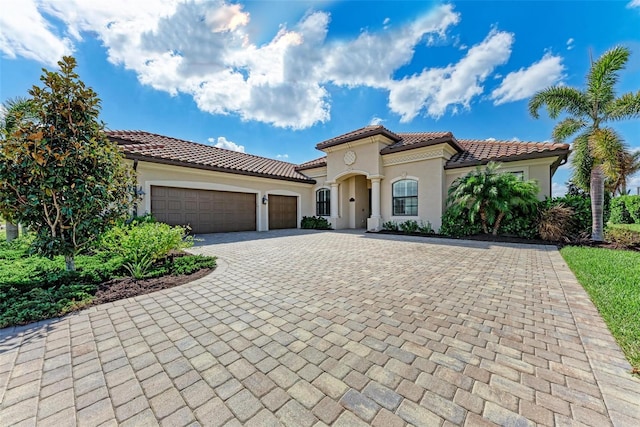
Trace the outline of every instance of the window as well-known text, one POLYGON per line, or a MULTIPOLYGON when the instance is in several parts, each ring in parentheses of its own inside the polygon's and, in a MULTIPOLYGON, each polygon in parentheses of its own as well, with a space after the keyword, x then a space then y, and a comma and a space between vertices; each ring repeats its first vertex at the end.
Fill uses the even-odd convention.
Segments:
POLYGON ((406 179, 395 182, 392 186, 393 200, 393 216, 418 216, 418 181, 406 179))
POLYGON ((519 178, 522 181, 524 181, 524 172, 522 171, 517 171, 513 172, 509 172, 519 178))
POLYGON ((317 190, 316 195, 316 216, 330 216, 330 190, 326 188, 317 190))

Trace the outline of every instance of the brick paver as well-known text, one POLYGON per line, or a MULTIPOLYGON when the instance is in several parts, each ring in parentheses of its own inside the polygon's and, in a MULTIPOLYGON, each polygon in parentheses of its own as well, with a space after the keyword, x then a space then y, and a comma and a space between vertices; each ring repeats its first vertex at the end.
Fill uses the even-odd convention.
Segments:
POLYGON ((180 287, 96 307, 58 319, 0 331, 0 425, 256 425, 312 426, 317 425, 549 425, 640 426, 640 384, 594 307, 554 247, 497 244, 343 232, 289 231, 211 235, 192 251, 219 256, 219 267, 213 274, 180 287))

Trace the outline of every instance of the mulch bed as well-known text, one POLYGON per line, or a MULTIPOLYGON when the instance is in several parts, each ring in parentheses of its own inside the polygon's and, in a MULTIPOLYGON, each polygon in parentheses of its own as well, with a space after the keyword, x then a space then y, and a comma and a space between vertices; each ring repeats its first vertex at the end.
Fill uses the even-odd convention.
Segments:
POLYGON ((175 275, 171 275, 154 278, 137 280, 130 277, 111 280, 100 284, 93 300, 89 305, 90 306, 106 303, 150 293, 161 290, 166 289, 185 284, 203 277, 213 272, 216 268, 205 268, 191 274, 175 275))

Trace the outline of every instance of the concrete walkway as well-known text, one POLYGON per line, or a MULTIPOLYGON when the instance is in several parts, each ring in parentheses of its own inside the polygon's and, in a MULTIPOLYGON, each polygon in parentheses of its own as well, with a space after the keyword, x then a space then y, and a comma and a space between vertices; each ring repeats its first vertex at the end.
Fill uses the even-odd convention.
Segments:
POLYGON ((220 267, 213 274, 188 285, 100 306, 64 318, 0 331, 0 425, 50 426, 149 425, 347 426, 536 425, 640 426, 640 381, 629 374, 630 368, 599 315, 554 247, 513 245, 340 232, 291 231, 210 235, 194 252, 218 255, 220 267))

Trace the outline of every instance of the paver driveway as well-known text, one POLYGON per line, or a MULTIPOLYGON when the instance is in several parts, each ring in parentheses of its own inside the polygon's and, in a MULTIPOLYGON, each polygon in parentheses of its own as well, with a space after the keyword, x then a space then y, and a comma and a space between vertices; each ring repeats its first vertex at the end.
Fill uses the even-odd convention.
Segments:
POLYGON ((307 426, 316 425, 484 425, 494 423, 505 425, 640 425, 640 382, 628 373, 629 367, 588 299, 553 247, 507 245, 350 233, 289 231, 214 235, 193 251, 220 256, 220 267, 212 275, 181 287, 97 307, 54 321, 0 332, 0 424, 5 425, 156 425, 278 425, 307 426))

